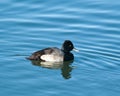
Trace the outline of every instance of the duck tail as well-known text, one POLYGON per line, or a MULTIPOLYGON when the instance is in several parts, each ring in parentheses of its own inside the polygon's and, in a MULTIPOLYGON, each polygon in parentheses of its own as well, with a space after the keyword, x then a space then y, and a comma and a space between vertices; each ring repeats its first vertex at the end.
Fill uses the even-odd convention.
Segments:
POLYGON ((36 60, 36 58, 32 55, 33 56, 26 57, 26 59, 31 60, 36 60))

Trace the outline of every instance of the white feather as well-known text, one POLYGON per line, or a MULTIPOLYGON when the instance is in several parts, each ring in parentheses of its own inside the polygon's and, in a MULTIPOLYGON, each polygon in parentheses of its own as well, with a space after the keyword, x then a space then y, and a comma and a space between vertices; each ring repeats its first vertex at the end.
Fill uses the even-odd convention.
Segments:
POLYGON ((59 57, 52 55, 42 55, 41 58, 42 60, 55 62, 59 62, 63 61, 63 57, 61 55, 60 57, 58 56, 59 57))
POLYGON ((59 62, 63 61, 64 57, 64 53, 60 50, 56 48, 55 50, 54 48, 54 52, 50 54, 46 54, 41 56, 41 59, 46 61, 55 62, 59 62))

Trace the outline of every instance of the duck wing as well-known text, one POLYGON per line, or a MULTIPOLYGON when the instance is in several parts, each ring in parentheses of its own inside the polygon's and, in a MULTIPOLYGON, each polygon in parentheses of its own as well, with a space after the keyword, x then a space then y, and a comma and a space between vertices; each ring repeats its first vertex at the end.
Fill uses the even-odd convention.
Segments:
POLYGON ((31 53, 33 54, 26 59, 33 60, 41 60, 41 56, 47 54, 45 53, 50 54, 52 54, 50 53, 54 50, 51 48, 47 48, 40 50, 33 53, 31 53))
POLYGON ((63 53, 61 50, 55 47, 51 47, 53 48, 47 48, 34 52, 30 57, 26 58, 30 60, 35 60, 48 61, 57 61, 55 62, 63 61, 64 54, 63 53))

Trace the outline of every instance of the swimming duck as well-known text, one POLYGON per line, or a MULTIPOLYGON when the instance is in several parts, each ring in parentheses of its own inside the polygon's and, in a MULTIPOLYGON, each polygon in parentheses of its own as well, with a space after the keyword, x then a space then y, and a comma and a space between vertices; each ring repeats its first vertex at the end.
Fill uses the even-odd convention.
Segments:
POLYGON ((38 60, 48 62, 46 61, 51 62, 60 62, 74 60, 74 57, 73 54, 69 51, 73 51, 71 50, 75 49, 73 43, 69 40, 65 40, 63 44, 62 43, 62 48, 60 49, 56 47, 51 47, 40 50, 35 52, 29 57, 26 59, 33 60, 38 60))

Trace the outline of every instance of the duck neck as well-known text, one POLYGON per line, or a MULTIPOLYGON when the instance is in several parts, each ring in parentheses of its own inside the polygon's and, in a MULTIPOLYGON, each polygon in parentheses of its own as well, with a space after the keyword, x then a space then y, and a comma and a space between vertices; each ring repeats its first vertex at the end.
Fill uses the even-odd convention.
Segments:
POLYGON ((71 51, 62 50, 65 54, 69 54, 70 52, 71 51))

